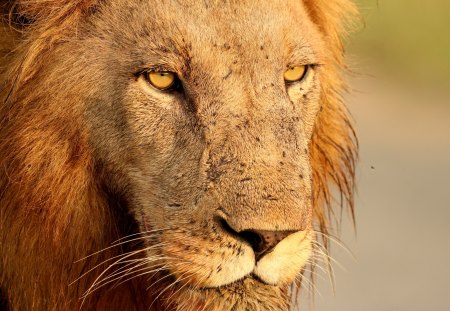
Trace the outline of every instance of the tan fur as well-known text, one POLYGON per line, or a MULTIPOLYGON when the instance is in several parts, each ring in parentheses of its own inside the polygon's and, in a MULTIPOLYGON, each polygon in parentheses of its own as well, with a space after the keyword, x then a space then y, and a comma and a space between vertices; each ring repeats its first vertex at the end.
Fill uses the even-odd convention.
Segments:
POLYGON ((0 32, 0 82, 0 302, 15 310, 287 310, 304 266, 313 261, 314 225, 326 235, 335 212, 332 208, 332 188, 336 186, 341 196, 341 206, 347 204, 353 212, 353 183, 356 152, 355 138, 341 95, 346 88, 340 74, 345 69, 341 39, 345 34, 346 22, 357 13, 348 0, 222 1, 31 0, 2 1, 4 16, 0 32), (222 227, 225 220, 234 230, 296 230, 257 262, 250 246, 222 227), (184 93, 165 93, 153 89, 139 73, 154 66, 158 69, 174 71, 182 78, 184 93), (282 78, 284 69, 297 64, 317 64, 301 83, 286 86, 282 78))

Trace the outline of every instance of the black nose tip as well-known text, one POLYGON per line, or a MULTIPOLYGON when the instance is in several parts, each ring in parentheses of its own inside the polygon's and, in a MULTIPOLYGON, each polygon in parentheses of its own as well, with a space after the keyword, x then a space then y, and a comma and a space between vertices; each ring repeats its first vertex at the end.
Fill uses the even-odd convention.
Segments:
POLYGON ((248 242, 252 247, 254 251, 257 260, 264 256, 264 255, 268 253, 280 242, 289 235, 297 231, 281 231, 259 230, 245 230, 238 233, 238 235, 248 242))
POLYGON ((241 239, 250 244, 255 253, 256 260, 258 260, 266 254, 270 252, 276 245, 289 235, 298 231, 292 230, 279 231, 263 230, 245 230, 238 232, 233 229, 223 218, 220 221, 221 226, 229 233, 236 237, 241 239))

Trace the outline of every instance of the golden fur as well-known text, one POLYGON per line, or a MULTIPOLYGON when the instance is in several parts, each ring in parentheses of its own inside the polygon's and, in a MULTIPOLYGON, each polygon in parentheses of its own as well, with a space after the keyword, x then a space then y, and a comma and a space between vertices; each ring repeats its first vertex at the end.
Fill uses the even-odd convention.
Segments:
POLYGON ((334 186, 341 195, 340 206, 348 206, 353 214, 354 165, 357 149, 355 136, 341 97, 346 88, 341 76, 345 68, 342 41, 349 21, 357 12, 349 0, 260 1, 262 5, 257 8, 248 1, 227 1, 219 7, 217 1, 206 1, 200 6, 198 1, 167 1, 167 11, 137 1, 109 0, 2 1, 3 20, 0 31, 0 271, 0 307, 15 310, 208 310, 287 310, 299 281, 301 269, 314 258, 310 256, 314 225, 319 226, 326 247, 330 223, 334 217, 332 193, 334 186), (269 80, 258 76, 252 85, 241 79, 255 68, 267 68, 278 60, 276 42, 254 33, 252 38, 263 41, 245 56, 245 36, 251 27, 238 29, 244 39, 240 41, 226 30, 233 24, 234 13, 257 29, 269 10, 278 10, 281 22, 287 12, 304 17, 297 29, 284 30, 287 39, 301 31, 320 65, 305 84, 310 91, 291 89, 288 96, 303 104, 301 118, 286 119, 296 114, 284 105, 287 96, 269 80), (141 78, 128 75, 127 67, 141 69, 154 60, 143 56, 147 50, 158 51, 164 65, 184 73, 192 85, 186 101, 149 90, 141 78), (294 230, 299 232, 281 241, 274 251, 255 264, 251 248, 232 239, 214 222, 220 215, 237 231, 254 230, 294 230), (182 38, 163 30, 186 26, 193 32, 182 38), (189 59, 184 68, 168 54, 189 59), (239 277, 251 271, 260 278, 239 277), (142 25, 146 20, 157 25, 153 29, 142 25), (218 34, 231 40, 213 42, 218 34), (166 41, 155 44, 155 33, 166 41), (291 254, 292 245, 299 248, 297 254, 291 254), (258 106, 262 100, 274 107, 258 106), (173 108, 175 103, 183 103, 185 108, 173 108), (148 152, 152 154, 151 161, 143 160, 148 152), (280 262, 280 269, 273 268, 273 262, 280 262), (226 267, 222 257, 232 263, 226 267), (194 68, 203 68, 208 75, 194 68), (239 67, 241 61, 250 65, 239 67))

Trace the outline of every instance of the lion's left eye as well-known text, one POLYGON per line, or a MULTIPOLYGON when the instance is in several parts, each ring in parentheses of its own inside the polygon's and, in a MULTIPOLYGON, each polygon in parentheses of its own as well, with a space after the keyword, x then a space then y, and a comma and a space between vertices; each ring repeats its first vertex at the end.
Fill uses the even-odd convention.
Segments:
POLYGON ((148 82, 154 87, 159 90, 164 91, 175 89, 178 85, 178 81, 179 81, 177 76, 174 72, 164 71, 150 71, 145 73, 145 76, 148 82))
POLYGON ((301 65, 303 66, 298 66, 292 67, 285 71, 284 76, 285 81, 288 82, 295 82, 303 80, 303 79, 306 75, 307 71, 308 71, 309 67, 305 65, 301 65))

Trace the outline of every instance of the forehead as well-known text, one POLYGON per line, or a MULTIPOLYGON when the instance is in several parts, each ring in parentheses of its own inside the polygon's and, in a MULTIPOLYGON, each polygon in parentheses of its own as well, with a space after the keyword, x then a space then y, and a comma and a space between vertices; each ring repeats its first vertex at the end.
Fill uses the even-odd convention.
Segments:
POLYGON ((302 22, 301 4, 294 6, 295 12, 292 8, 291 1, 255 0, 224 1, 210 0, 199 1, 195 0, 182 1, 176 0, 167 2, 166 1, 160 2, 152 7, 156 16, 160 16, 166 21, 170 21, 175 25, 183 26, 183 28, 197 34, 220 36, 235 38, 241 38, 244 40, 254 39, 260 37, 267 37, 268 34, 288 34, 290 27, 302 22))
MULTIPOLYGON (((170 0, 162 1, 152 0, 132 1, 118 0, 111 12, 120 12, 121 17, 127 19, 126 23, 134 35, 138 34, 142 37, 150 37, 149 41, 145 42, 148 48, 154 50, 162 47, 166 48, 175 47, 179 50, 188 44, 190 49, 206 49, 210 46, 239 47, 239 53, 243 56, 254 53, 255 49, 270 49, 271 53, 287 54, 301 54, 305 57, 312 57, 319 58, 320 44, 320 36, 316 28, 311 21, 301 1, 297 0, 170 0)), ((114 24, 123 25, 123 21, 114 24)))

